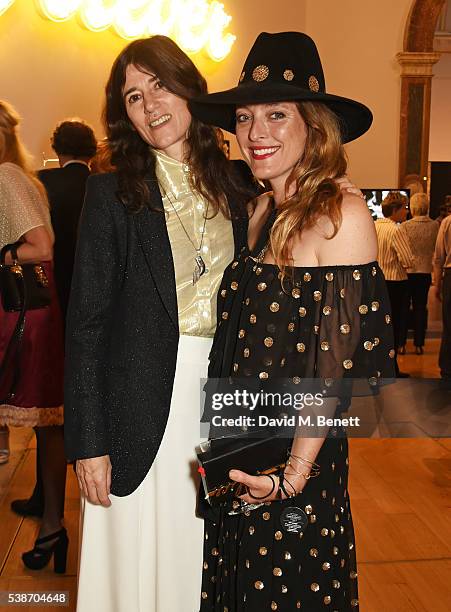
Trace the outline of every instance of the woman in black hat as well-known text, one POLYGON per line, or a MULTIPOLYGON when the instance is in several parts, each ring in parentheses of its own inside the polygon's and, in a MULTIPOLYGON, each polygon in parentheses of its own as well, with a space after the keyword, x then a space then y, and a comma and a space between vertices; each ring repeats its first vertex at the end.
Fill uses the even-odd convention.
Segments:
POLYGON ((200 119, 236 133, 240 148, 256 178, 269 184, 273 193, 258 197, 249 208, 248 244, 225 272, 220 290, 218 317, 219 323, 211 355, 210 376, 255 379, 275 387, 281 378, 295 389, 307 379, 320 379, 326 391, 320 415, 337 418, 332 429, 305 426, 293 440, 286 467, 277 477, 254 476, 232 469, 229 478, 246 486, 248 492, 238 500, 222 503, 219 514, 206 521, 201 612, 260 610, 358 610, 354 535, 348 495, 348 448, 346 434, 340 423, 336 386, 341 379, 352 377, 361 394, 378 387, 381 378, 392 376, 394 351, 389 306, 383 274, 376 262, 377 246, 374 224, 364 201, 340 190, 336 180, 347 170, 343 143, 359 137, 371 126, 371 112, 360 103, 326 93, 323 72, 314 42, 303 33, 260 34, 247 59, 238 86, 231 90, 197 98, 191 104, 191 112, 200 119), (295 508, 295 528, 284 519, 286 507, 295 508))

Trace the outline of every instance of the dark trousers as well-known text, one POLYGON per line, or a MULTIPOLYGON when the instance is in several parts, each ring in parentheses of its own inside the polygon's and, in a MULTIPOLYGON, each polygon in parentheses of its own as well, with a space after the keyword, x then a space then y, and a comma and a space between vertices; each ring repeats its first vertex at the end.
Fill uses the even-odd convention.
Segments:
POLYGON ((424 346, 427 327, 427 306, 428 294, 431 283, 431 274, 423 273, 413 273, 408 275, 409 289, 409 303, 412 302, 413 316, 414 344, 417 348, 424 346))
POLYGON ((445 268, 442 289, 442 311, 443 327, 441 344, 439 356, 439 365, 442 378, 447 378, 451 379, 451 268, 445 268))
MULTIPOLYGON (((391 308, 392 320, 394 339, 394 347, 396 354, 402 340, 403 326, 407 317, 408 311, 409 287, 408 280, 402 281, 386 281, 387 288, 389 296, 391 308)), ((395 361, 396 372, 399 372, 397 361, 395 361)))

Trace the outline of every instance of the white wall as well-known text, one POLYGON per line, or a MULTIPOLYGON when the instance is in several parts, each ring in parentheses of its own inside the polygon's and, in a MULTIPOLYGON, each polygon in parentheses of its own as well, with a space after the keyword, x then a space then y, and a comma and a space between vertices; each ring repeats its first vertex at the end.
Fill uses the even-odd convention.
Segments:
MULTIPOLYGON (((376 117, 370 133, 348 146, 351 178, 360 186, 393 186, 397 184, 400 90, 399 69, 394 55, 402 49, 403 32, 412 0, 339 0, 222 0, 226 10, 233 18, 230 28, 238 37, 230 56, 218 65, 202 56, 193 58, 208 78, 211 92, 235 85, 250 46, 260 31, 305 30, 316 40, 322 58, 328 91, 357 99, 369 105, 376 117)), ((16 0, 15 4, 0 19, 0 97, 10 100, 23 116, 23 137, 39 165, 42 150, 50 155, 49 137, 56 123, 67 116, 78 115, 91 122, 101 137, 100 116, 104 86, 113 60, 126 42, 110 31, 96 34, 86 30, 74 20, 57 25, 39 16, 32 0, 16 0)), ((238 154, 234 146, 232 152, 238 154)))
MULTIPOLYGON (((14 105, 23 117, 22 130, 23 139, 34 156, 37 168, 41 165, 42 151, 53 157, 49 142, 50 136, 57 122, 69 116, 79 116, 91 123, 99 137, 103 136, 100 119, 100 114, 103 101, 103 90, 114 58, 127 43, 112 32, 93 33, 82 27, 75 19, 62 23, 54 23, 40 16, 37 11, 33 0, 16 0, 15 4, 0 17, 0 99, 6 99, 14 105)), ((217 90, 235 85, 248 50, 261 30, 277 31, 289 28, 300 29, 305 28, 305 10, 303 1, 279 0, 275 11, 273 0, 223 0, 226 11, 234 18, 229 29, 238 36, 230 55, 222 63, 216 63, 199 54, 193 58, 201 70, 208 78, 211 90, 217 90)))
POLYGON ((92 124, 97 133, 101 131, 99 117, 104 86, 112 60, 125 42, 111 33, 93 34, 74 21, 58 24, 45 19, 39 15, 33 0, 16 0, 15 4, 0 17, 0 98, 10 101, 17 109, 23 118, 22 133, 24 141, 35 157, 36 165, 40 165, 43 151, 52 156, 49 138, 57 122, 67 117, 80 116, 92 124))
POLYGON ((429 161, 451 161, 451 53, 443 53, 438 63, 433 68, 434 76, 432 80, 431 119, 430 133, 429 156, 429 161))
POLYGON ((398 162, 400 95, 400 71, 395 57, 397 52, 402 51, 403 35, 412 0, 331 0, 307 0, 307 31, 316 40, 321 56, 326 77, 326 84, 329 92, 356 99, 368 105, 374 114, 374 124, 367 134, 347 147, 350 160, 349 171, 353 180, 361 187, 393 187, 398 185, 398 162))

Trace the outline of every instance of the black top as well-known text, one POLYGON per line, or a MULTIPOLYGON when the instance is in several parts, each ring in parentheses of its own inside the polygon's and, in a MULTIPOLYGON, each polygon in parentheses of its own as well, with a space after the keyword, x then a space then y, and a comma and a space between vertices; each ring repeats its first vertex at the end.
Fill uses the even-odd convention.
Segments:
POLYGON ((261 381, 284 378, 296 384, 307 378, 320 378, 339 380, 346 376, 362 380, 354 391, 359 394, 378 385, 379 379, 392 377, 394 373, 394 352, 389 300, 383 274, 376 262, 332 266, 296 267, 281 282, 281 274, 277 265, 258 262, 258 254, 267 242, 269 229, 274 219, 274 212, 268 219, 253 254, 245 245, 237 258, 226 268, 218 297, 218 328, 212 350, 209 375, 215 377, 257 378, 261 381))

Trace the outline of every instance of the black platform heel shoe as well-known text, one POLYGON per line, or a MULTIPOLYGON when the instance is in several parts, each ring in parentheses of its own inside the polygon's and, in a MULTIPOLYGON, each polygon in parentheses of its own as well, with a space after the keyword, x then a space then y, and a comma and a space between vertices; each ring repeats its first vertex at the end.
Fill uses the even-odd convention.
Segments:
POLYGON ((39 501, 35 501, 32 497, 28 499, 21 499, 13 500, 10 505, 12 511, 21 516, 26 517, 31 517, 42 518, 43 514, 43 504, 39 501))
POLYGON ((53 554, 54 556, 54 573, 65 573, 66 569, 67 551, 69 542, 66 530, 63 526, 61 530, 42 538, 37 539, 33 549, 22 554, 22 560, 26 567, 33 570, 39 570, 47 566, 53 554), (51 541, 56 540, 48 547, 42 547, 41 545, 51 541))

